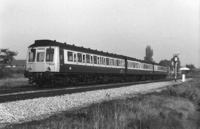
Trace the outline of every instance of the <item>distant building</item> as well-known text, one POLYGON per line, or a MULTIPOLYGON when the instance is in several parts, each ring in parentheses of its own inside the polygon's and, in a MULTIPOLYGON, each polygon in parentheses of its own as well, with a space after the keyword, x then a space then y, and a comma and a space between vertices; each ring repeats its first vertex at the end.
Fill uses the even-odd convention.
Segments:
POLYGON ((12 67, 23 67, 21 68, 26 67, 26 60, 13 60, 11 64, 12 67))

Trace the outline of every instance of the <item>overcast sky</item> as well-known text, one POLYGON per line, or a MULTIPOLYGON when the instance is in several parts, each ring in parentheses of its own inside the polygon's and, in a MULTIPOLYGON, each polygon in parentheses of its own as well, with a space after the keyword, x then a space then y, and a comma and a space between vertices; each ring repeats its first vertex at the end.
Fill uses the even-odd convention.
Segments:
POLYGON ((18 52, 17 59, 25 59, 26 57, 27 47, 35 41, 33 40, 44 39, 49 39, 91 48, 134 57, 140 59, 144 59, 146 46, 150 45, 154 52, 153 59, 157 62, 164 59, 170 60, 174 53, 180 52, 181 65, 189 64, 193 63, 196 67, 200 67, 200 23, 199 19, 200 13, 199 7, 200 5, 199 0, 0 0, 0 48, 7 48, 18 52))

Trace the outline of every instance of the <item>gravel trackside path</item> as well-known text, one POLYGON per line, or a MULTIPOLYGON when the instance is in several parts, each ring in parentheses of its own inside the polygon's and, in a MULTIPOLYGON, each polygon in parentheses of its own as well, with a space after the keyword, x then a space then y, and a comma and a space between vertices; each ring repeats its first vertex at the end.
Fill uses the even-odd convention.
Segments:
POLYGON ((143 84, 119 88, 110 89, 93 91, 79 93, 63 95, 62 96, 48 97, 33 99, 17 101, 5 103, 1 103, 0 106, 0 128, 4 125, 12 123, 19 123, 27 121, 37 120, 42 119, 54 114, 64 111, 71 110, 89 105, 89 104, 96 103, 121 97, 125 97, 130 94, 135 95, 139 93, 145 93, 154 91, 160 89, 164 88, 171 85, 183 83, 181 81, 175 82, 171 81, 169 82, 160 82, 147 84, 143 84))

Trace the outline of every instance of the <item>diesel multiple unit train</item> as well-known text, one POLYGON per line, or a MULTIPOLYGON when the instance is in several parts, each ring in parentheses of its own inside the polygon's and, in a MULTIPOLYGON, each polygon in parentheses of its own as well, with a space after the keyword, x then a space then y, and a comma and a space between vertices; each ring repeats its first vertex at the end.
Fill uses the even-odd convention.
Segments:
POLYGON ((28 47, 28 51, 26 65, 26 70, 24 74, 26 78, 29 78, 29 83, 36 83, 40 87, 47 84, 51 84, 52 86, 56 86, 60 84, 65 85, 70 85, 82 83, 93 83, 97 82, 98 83, 117 82, 132 81, 156 79, 161 79, 167 77, 167 68, 156 63, 149 62, 122 55, 114 54, 106 52, 95 50, 89 48, 79 47, 74 45, 70 45, 65 43, 61 43, 54 40, 36 40, 34 44, 33 44, 28 47))

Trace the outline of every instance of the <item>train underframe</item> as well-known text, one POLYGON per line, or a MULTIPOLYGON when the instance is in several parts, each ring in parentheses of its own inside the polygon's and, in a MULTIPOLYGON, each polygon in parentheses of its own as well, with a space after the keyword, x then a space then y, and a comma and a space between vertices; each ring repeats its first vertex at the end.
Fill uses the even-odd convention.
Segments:
POLYGON ((141 74, 137 75, 131 74, 130 75, 124 74, 110 74, 86 73, 62 73, 44 72, 25 73, 25 77, 29 78, 29 83, 32 84, 36 84, 40 87, 42 87, 46 85, 51 85, 52 87, 63 86, 70 86, 84 84, 99 84, 108 83, 127 82, 141 81, 150 80, 155 80, 162 79, 166 78, 166 75, 162 74, 155 75, 149 74, 141 74))

